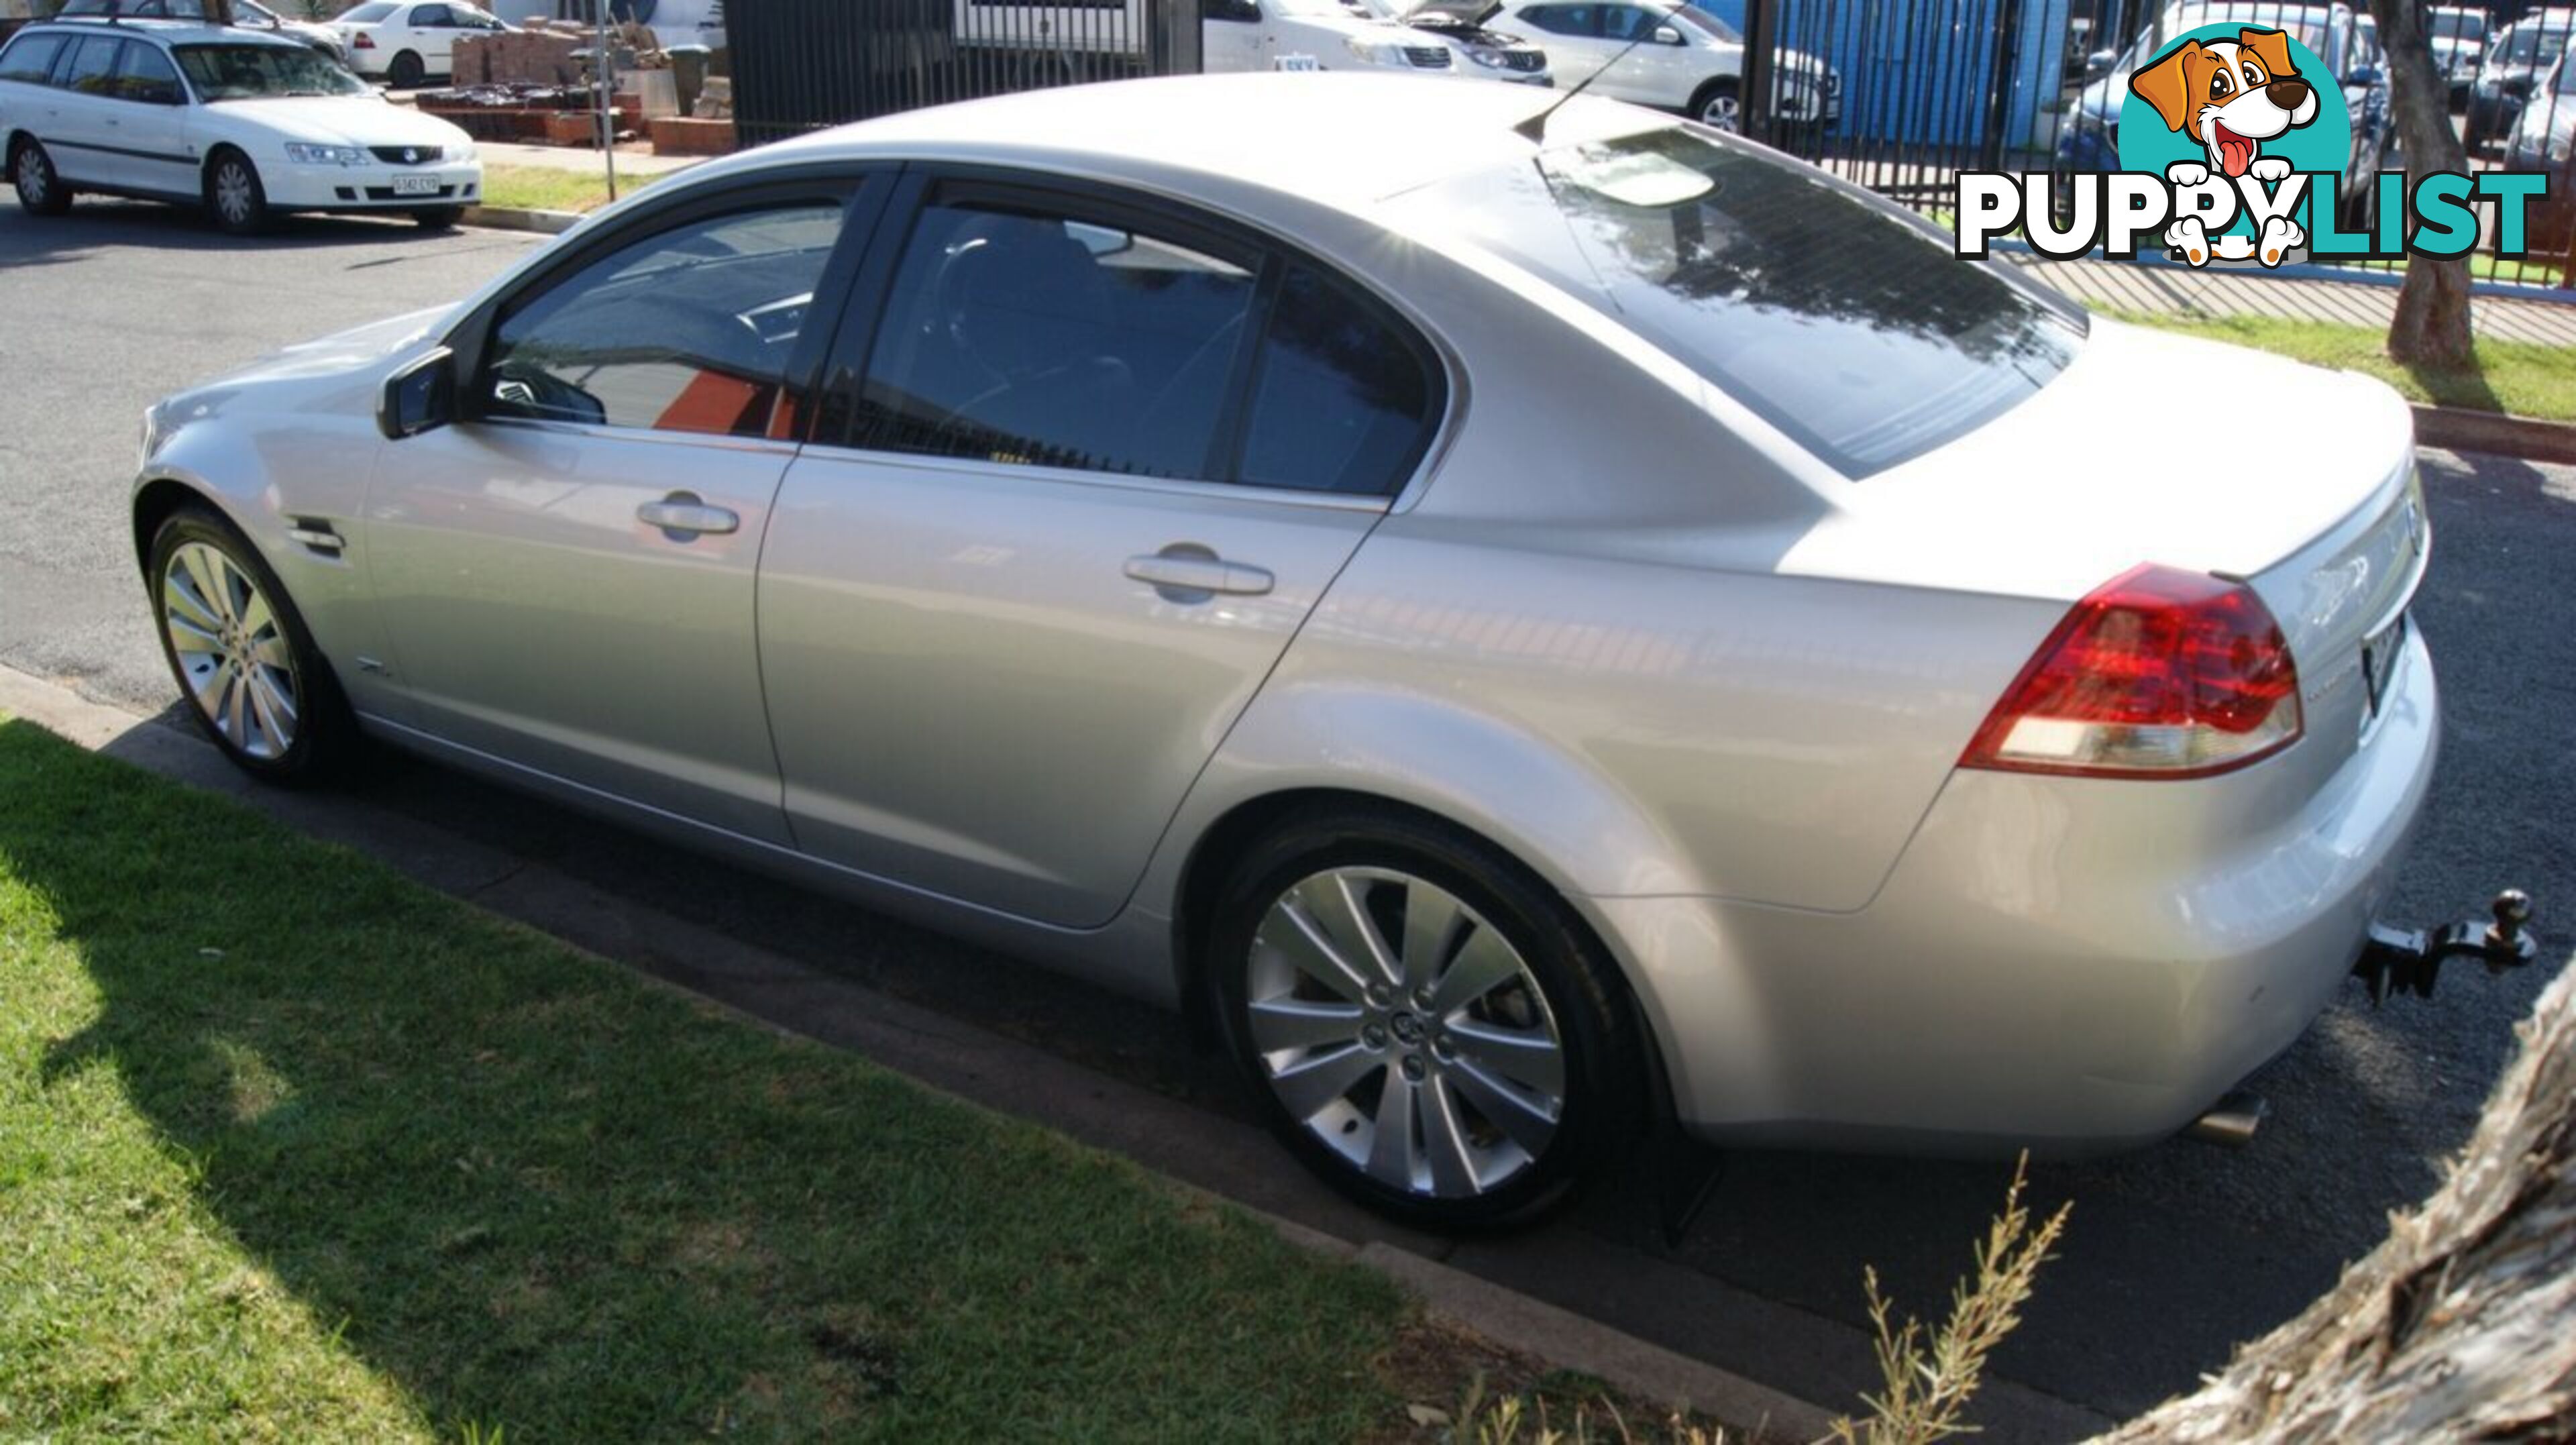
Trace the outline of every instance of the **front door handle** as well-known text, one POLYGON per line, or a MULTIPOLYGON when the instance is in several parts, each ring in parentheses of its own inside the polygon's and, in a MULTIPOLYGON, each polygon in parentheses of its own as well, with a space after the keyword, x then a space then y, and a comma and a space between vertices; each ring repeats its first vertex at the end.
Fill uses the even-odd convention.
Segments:
POLYGON ((658 528, 675 541, 701 534, 729 534, 739 530, 740 518, 733 510, 707 504, 692 493, 676 492, 661 500, 645 503, 636 508, 638 520, 658 528))
POLYGON ((1216 595, 1264 595, 1276 585, 1274 575, 1266 569, 1245 563, 1226 561, 1199 544, 1175 543, 1158 553, 1130 557, 1122 569, 1128 578, 1152 585, 1167 601, 1200 602, 1216 595))

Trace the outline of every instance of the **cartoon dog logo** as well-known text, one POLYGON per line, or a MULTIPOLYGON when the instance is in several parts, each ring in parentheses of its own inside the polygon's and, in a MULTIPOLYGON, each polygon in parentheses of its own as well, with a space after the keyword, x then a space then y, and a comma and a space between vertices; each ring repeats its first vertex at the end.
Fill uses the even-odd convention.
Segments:
MULTIPOLYGON (((2317 91, 2296 70, 2285 31, 2248 27, 2239 30, 2237 40, 2187 40, 2139 70, 2129 80, 2131 91, 2155 109, 2168 128, 2204 146, 2209 163, 2179 162, 2167 167, 2167 178, 2177 186, 2199 185, 2215 170, 2231 178, 2250 174, 2258 181, 2277 184, 2292 172, 2287 159, 2259 155, 2261 143, 2313 122, 2319 109, 2317 91)), ((2305 243, 2305 231, 2287 219, 2273 219, 2245 252, 2259 251, 2265 264, 2276 264, 2291 249, 2305 243)), ((2188 217, 2167 230, 2166 241, 2196 266, 2210 257, 2212 245, 2200 220, 2188 217)), ((2240 254, 2223 254, 2221 259, 2246 259, 2240 254)))

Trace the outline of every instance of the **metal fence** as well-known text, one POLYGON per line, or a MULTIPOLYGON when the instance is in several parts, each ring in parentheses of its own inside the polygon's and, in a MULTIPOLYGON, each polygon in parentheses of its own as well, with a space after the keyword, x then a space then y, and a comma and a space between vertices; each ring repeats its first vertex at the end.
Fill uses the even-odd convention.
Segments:
POLYGON ((1194 72, 1200 68, 1197 0, 845 0, 734 0, 728 18, 738 132, 745 144, 758 144, 828 125, 917 107, 1014 91, 1140 76, 1194 72))
MULTIPOLYGON (((2374 230, 2379 220, 2378 170, 2425 171, 2398 143, 2390 64, 2365 4, 2296 4, 2270 0, 1830 0, 1696 0, 1747 39, 1744 124, 1759 137, 1922 210, 1947 209, 1959 170, 2048 170, 2059 175, 2115 169, 2118 129, 2130 72, 2184 31, 2217 21, 2288 30, 2326 61, 2354 122, 2355 144, 2336 211, 2345 229, 2374 230), (1782 122, 1756 101, 1821 70, 1838 90, 1838 116, 1826 127, 1782 122)), ((2576 230, 2567 136, 2576 128, 2576 61, 2561 62, 2570 41, 2570 12, 2512 1, 2492 9, 2443 7, 2458 18, 2421 13, 2449 94, 2449 116, 2472 169, 2540 170, 2551 174, 2548 198, 2528 209, 2527 257, 2518 261, 2495 256, 2496 228, 2488 222, 2471 265, 2479 278, 2568 287, 2576 230)), ((2339 264, 2393 271, 2404 261, 2358 260, 2339 264)))

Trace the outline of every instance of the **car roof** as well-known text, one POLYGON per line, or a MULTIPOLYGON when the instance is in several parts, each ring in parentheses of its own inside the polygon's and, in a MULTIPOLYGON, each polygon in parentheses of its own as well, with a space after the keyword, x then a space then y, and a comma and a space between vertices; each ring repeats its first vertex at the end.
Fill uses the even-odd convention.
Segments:
POLYGON ((96 15, 61 16, 26 27, 29 32, 51 31, 67 34, 123 34, 173 45, 208 43, 268 45, 304 49, 303 43, 267 32, 206 24, 202 21, 96 15))
MULTIPOLYGON (((1361 74, 1258 72, 1159 78, 1033 91, 899 113, 760 147, 743 158, 769 161, 883 154, 1081 169, 1089 165, 1127 163, 1124 168, 1179 168, 1352 208, 1471 170, 1529 160, 1533 144, 1512 129, 1567 95, 1504 83, 1361 74)), ((1670 116, 1583 96, 1550 122, 1552 144, 1578 132, 1613 135, 1678 123, 1670 116)))

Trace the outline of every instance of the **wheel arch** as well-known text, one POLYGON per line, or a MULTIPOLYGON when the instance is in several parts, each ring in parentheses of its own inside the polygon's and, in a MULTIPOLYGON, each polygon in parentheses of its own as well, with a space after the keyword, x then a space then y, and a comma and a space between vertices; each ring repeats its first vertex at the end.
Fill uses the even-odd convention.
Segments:
POLYGON ((1237 861, 1265 835, 1300 813, 1334 807, 1358 807, 1394 813, 1461 833, 1496 852, 1526 876, 1525 880, 1556 898, 1613 970, 1626 1006, 1632 1009, 1649 1057, 1642 1061, 1652 1109, 1667 1118, 1677 1104, 1668 1067, 1663 1011, 1650 1003, 1631 957, 1579 893, 1531 862, 1525 849, 1420 803, 1365 788, 1320 783, 1283 787, 1235 801, 1195 835, 1181 863, 1172 898, 1170 932, 1176 994, 1193 1042, 1204 1048, 1216 1048, 1221 1036, 1215 1022, 1213 974, 1204 948, 1222 888, 1237 861))
POLYGON ((131 517, 137 569, 150 586, 151 545, 161 526, 173 513, 193 503, 210 507, 246 536, 251 535, 216 494, 170 474, 149 475, 138 484, 132 500, 131 517))

